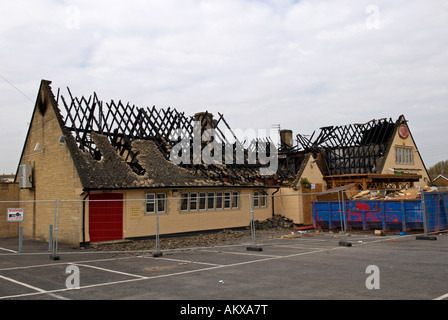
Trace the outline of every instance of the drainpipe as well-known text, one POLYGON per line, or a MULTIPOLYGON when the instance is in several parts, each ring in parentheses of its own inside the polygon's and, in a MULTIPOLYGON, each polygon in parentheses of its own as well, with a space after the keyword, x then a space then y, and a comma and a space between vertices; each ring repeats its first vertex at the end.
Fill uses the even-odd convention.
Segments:
MULTIPOLYGON (((272 197, 272 216, 273 216, 275 215, 274 206, 275 199, 276 198, 272 197)), ((273 194, 272 192, 272 196, 276 194, 280 189, 280 187, 277 187, 277 189, 273 194)))
POLYGON ((83 200, 82 218, 82 244, 81 242, 80 247, 84 247, 86 246, 85 239, 85 201, 90 194, 89 190, 83 200))

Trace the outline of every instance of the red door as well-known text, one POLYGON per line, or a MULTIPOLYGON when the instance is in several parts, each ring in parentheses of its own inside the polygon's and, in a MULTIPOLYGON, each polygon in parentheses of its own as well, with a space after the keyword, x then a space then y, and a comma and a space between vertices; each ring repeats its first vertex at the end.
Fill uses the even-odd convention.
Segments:
POLYGON ((90 242, 94 242, 116 240, 121 240, 123 235, 123 195, 110 193, 111 194, 94 194, 90 195, 89 208, 89 226, 90 242))

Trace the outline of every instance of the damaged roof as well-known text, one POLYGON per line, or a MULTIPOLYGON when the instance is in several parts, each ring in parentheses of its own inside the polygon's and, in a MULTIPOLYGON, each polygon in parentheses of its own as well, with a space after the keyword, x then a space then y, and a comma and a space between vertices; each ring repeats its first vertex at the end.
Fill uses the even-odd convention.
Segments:
POLYGON ((319 133, 315 139, 315 131, 309 139, 303 135, 297 135, 297 139, 300 149, 320 156, 323 160, 321 164, 321 170, 325 176, 334 175, 361 174, 380 173, 383 169, 385 158, 391 147, 393 139, 399 127, 407 122, 402 115, 395 122, 391 119, 386 119, 372 120, 363 124, 353 124, 341 126, 330 126, 321 128, 319 133))
MULTIPOLYGON (((222 145, 223 157, 225 148, 229 146, 235 155, 239 142, 221 113, 216 119, 208 112, 199 113, 194 116, 187 116, 175 109, 140 108, 133 105, 112 101, 105 103, 95 93, 89 97, 75 97, 67 88, 68 96, 62 95, 59 91, 56 98, 52 92, 49 81, 43 80, 36 107, 44 115, 46 105, 40 102, 45 96, 50 99, 66 139, 65 143, 70 152, 82 184, 85 190, 98 190, 177 187, 271 187, 285 184, 294 181, 300 161, 295 161, 295 165, 287 167, 280 165, 280 169, 267 176, 260 173, 260 169, 267 166, 256 159, 255 163, 248 161, 248 155, 251 149, 257 153, 263 148, 267 148, 272 141, 268 139, 257 139, 244 148, 244 162, 215 161, 210 164, 194 161, 194 153, 190 154, 192 162, 176 164, 170 158, 172 148, 183 138, 192 142, 195 123, 201 123, 201 135, 207 134, 207 129, 214 129, 215 135, 210 141, 216 141, 222 145), (177 140, 172 138, 173 130, 183 129, 177 140), (234 139, 232 144, 225 133, 230 132, 234 139)), ((201 152, 207 146, 207 142, 201 142, 201 152)))

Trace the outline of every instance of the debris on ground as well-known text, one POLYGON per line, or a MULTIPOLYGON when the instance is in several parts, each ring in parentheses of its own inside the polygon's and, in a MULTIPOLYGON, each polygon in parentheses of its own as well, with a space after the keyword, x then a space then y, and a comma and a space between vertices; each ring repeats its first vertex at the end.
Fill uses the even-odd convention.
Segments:
MULTIPOLYGON (((250 238, 250 230, 245 229, 239 230, 226 229, 216 232, 210 232, 196 233, 189 235, 180 235, 160 236, 159 241, 159 245, 161 250, 175 249, 180 248, 209 247, 219 245, 228 245, 240 243, 243 239, 250 238)), ((156 250, 156 239, 152 237, 148 239, 125 240, 111 243, 94 243, 90 245, 91 248, 100 251, 133 251, 156 250)))
POLYGON ((256 230, 265 230, 279 228, 289 228, 287 229, 294 227, 294 224, 292 220, 281 215, 276 214, 269 218, 263 221, 256 220, 254 221, 255 229, 256 230))
MULTIPOLYGON (((242 243, 247 243, 251 241, 251 232, 250 227, 235 229, 226 229, 218 231, 208 231, 200 232, 184 235, 180 235, 160 236, 159 241, 159 245, 161 250, 177 249, 182 248, 192 248, 209 247, 223 245, 238 245, 242 243)), ((100 243, 94 243, 90 245, 90 249, 101 251, 150 251, 156 249, 156 239, 152 237, 148 239, 137 239, 133 240, 127 239, 126 240, 100 243)), ((280 215, 275 215, 268 219, 263 221, 254 221, 256 236, 267 236, 271 234, 283 233, 287 230, 294 226, 293 221, 280 215)))

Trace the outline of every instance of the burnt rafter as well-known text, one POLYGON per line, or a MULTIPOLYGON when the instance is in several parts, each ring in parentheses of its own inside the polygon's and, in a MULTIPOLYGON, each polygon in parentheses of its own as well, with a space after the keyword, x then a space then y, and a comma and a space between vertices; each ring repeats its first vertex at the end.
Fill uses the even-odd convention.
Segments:
POLYGON ((323 127, 318 135, 314 139, 315 132, 309 139, 303 135, 297 135, 298 146, 305 151, 320 155, 324 160, 327 175, 351 174, 368 173, 375 173, 378 160, 385 155, 386 150, 397 124, 390 119, 381 119, 377 120, 372 120, 364 124, 354 124, 343 126, 335 126, 323 127))
MULTIPOLYGON (((195 121, 201 121, 201 153, 211 140, 220 143, 222 147, 222 163, 226 164, 229 174, 235 173, 247 180, 253 180, 258 178, 254 173, 260 168, 267 165, 260 164, 257 157, 255 163, 248 157, 249 153, 258 155, 260 152, 269 155, 268 147, 272 141, 266 138, 253 141, 250 147, 244 149, 244 162, 238 161, 228 162, 224 150, 231 148, 233 155, 245 143, 239 141, 226 121, 223 115, 219 113, 217 119, 207 112, 201 113, 194 116, 186 116, 184 112, 180 112, 174 108, 158 109, 154 106, 150 108, 140 108, 130 104, 125 104, 121 101, 102 102, 95 93, 88 97, 75 98, 67 87, 68 97, 60 96, 62 103, 61 115, 66 129, 71 132, 80 150, 91 155, 95 160, 100 160, 102 156, 93 139, 92 134, 100 134, 108 138, 110 143, 121 158, 139 175, 143 175, 145 171, 138 161, 138 152, 133 149, 133 140, 150 140, 154 142, 166 160, 170 160, 172 148, 178 143, 185 140, 189 141, 188 147, 182 148, 182 152, 190 152, 190 164, 180 164, 184 167, 192 169, 197 167, 202 170, 195 157, 193 148, 195 132, 195 121), (181 129, 180 134, 176 140, 172 139, 176 129, 181 129), (207 129, 213 129, 213 138, 207 129)), ((223 170, 219 166, 208 165, 207 170, 211 170, 212 175, 222 180, 224 176, 223 170)))

